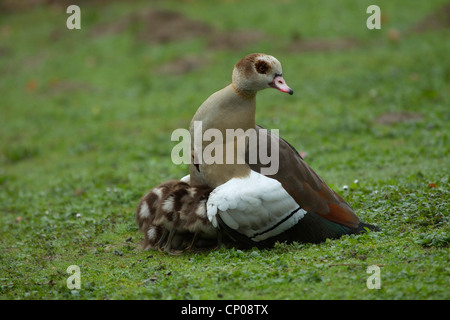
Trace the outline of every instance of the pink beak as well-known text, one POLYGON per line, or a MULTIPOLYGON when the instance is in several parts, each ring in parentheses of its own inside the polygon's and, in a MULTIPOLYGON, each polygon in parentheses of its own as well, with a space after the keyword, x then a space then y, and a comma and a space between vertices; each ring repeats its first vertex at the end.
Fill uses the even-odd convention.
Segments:
POLYGON ((293 94, 293 90, 287 85, 285 81, 281 75, 276 75, 273 80, 269 85, 274 88, 280 91, 285 93, 289 93, 291 95, 293 94))

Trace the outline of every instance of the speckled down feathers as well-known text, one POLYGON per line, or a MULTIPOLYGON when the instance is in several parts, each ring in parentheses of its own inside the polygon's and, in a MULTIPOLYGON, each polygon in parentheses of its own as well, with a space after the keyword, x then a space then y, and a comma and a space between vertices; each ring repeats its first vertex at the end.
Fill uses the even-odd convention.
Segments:
POLYGON ((153 188, 143 196, 139 202, 136 213, 136 219, 139 229, 144 234, 143 249, 156 249, 160 240, 165 241, 163 238, 165 231, 175 230, 181 247, 192 239, 197 232, 199 238, 214 239, 217 237, 217 229, 210 223, 206 214, 206 202, 212 188, 206 187, 191 187, 187 182, 176 180, 169 180, 153 188))

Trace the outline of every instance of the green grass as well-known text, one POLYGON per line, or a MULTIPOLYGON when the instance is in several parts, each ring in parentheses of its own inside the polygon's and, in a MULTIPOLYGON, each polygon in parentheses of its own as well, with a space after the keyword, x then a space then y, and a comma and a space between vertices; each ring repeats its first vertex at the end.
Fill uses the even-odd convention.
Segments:
POLYGON ((440 28, 413 33, 410 28, 444 5, 445 1, 419 1, 412 6, 406 1, 377 1, 383 15, 382 30, 367 30, 366 25, 368 1, 258 1, 220 1, 212 5, 210 1, 115 2, 106 6, 82 4, 82 30, 67 31, 65 7, 39 7, 27 12, 0 13, 0 299, 450 299, 448 258, 450 238, 449 217, 449 131, 450 53, 449 30, 440 28), (212 93, 229 83, 233 64, 246 54, 257 51, 273 54, 282 62, 286 82, 296 91, 292 97, 269 89, 258 95, 257 123, 275 129, 298 149, 307 152, 306 160, 356 211, 362 220, 381 227, 381 232, 345 237, 320 244, 280 244, 271 250, 248 250, 224 249, 175 257, 141 249, 133 212, 141 195, 163 180, 185 176, 188 168, 172 164, 170 134, 177 128, 186 128, 197 107, 212 93), (238 50, 212 49, 204 37, 160 44, 145 42, 136 37, 140 23, 131 24, 119 32, 100 36, 91 35, 97 25, 118 21, 126 14, 156 8, 174 9, 192 19, 207 23, 218 32, 258 29, 267 36, 238 50), (304 39, 356 39, 358 46, 336 51, 292 52, 288 46, 300 35, 304 39), (206 61, 191 72, 175 75, 155 72, 162 64, 190 55, 206 61), (381 266, 381 290, 369 290, 366 285, 368 265, 381 266), (68 290, 66 268, 71 265, 81 266, 81 290, 68 290), (401 122, 385 123, 378 117, 399 113, 401 122), (394 28, 401 33, 398 41, 388 37, 394 28))

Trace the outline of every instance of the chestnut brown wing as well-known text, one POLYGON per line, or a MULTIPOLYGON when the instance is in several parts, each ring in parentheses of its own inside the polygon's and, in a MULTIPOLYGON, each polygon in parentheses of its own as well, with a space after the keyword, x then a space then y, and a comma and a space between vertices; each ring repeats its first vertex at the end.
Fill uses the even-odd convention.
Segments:
MULTIPOLYGON (((260 133, 267 134, 268 145, 272 139, 277 139, 279 147, 279 165, 278 170, 275 174, 267 176, 277 180, 281 183, 286 190, 302 208, 308 212, 313 212, 330 221, 338 223, 351 228, 358 228, 360 221, 352 209, 342 198, 342 197, 331 189, 302 158, 295 148, 283 139, 260 126, 257 126, 258 150, 251 150, 259 152, 259 148, 268 146, 260 146, 260 133)), ((249 163, 249 158, 248 156, 249 148, 247 148, 247 162, 252 170, 262 173, 260 168, 269 167, 270 164, 265 165, 261 164, 259 157, 257 163, 249 163)), ((269 146, 268 157, 271 158, 271 151, 269 146)))

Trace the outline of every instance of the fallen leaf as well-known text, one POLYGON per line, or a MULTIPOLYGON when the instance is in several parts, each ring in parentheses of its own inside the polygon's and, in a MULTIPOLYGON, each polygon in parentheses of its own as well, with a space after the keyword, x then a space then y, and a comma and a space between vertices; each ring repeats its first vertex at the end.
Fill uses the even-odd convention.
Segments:
POLYGON ((394 42, 398 42, 400 39, 400 33, 397 29, 391 28, 388 32, 388 36, 389 40, 393 41, 394 42))
POLYGON ((77 188, 74 192, 74 195, 77 196, 81 196, 84 192, 84 190, 80 188, 78 190, 77 188))
POLYGON ((32 79, 27 82, 26 87, 27 91, 31 92, 35 91, 37 87, 37 83, 36 80, 32 79))

